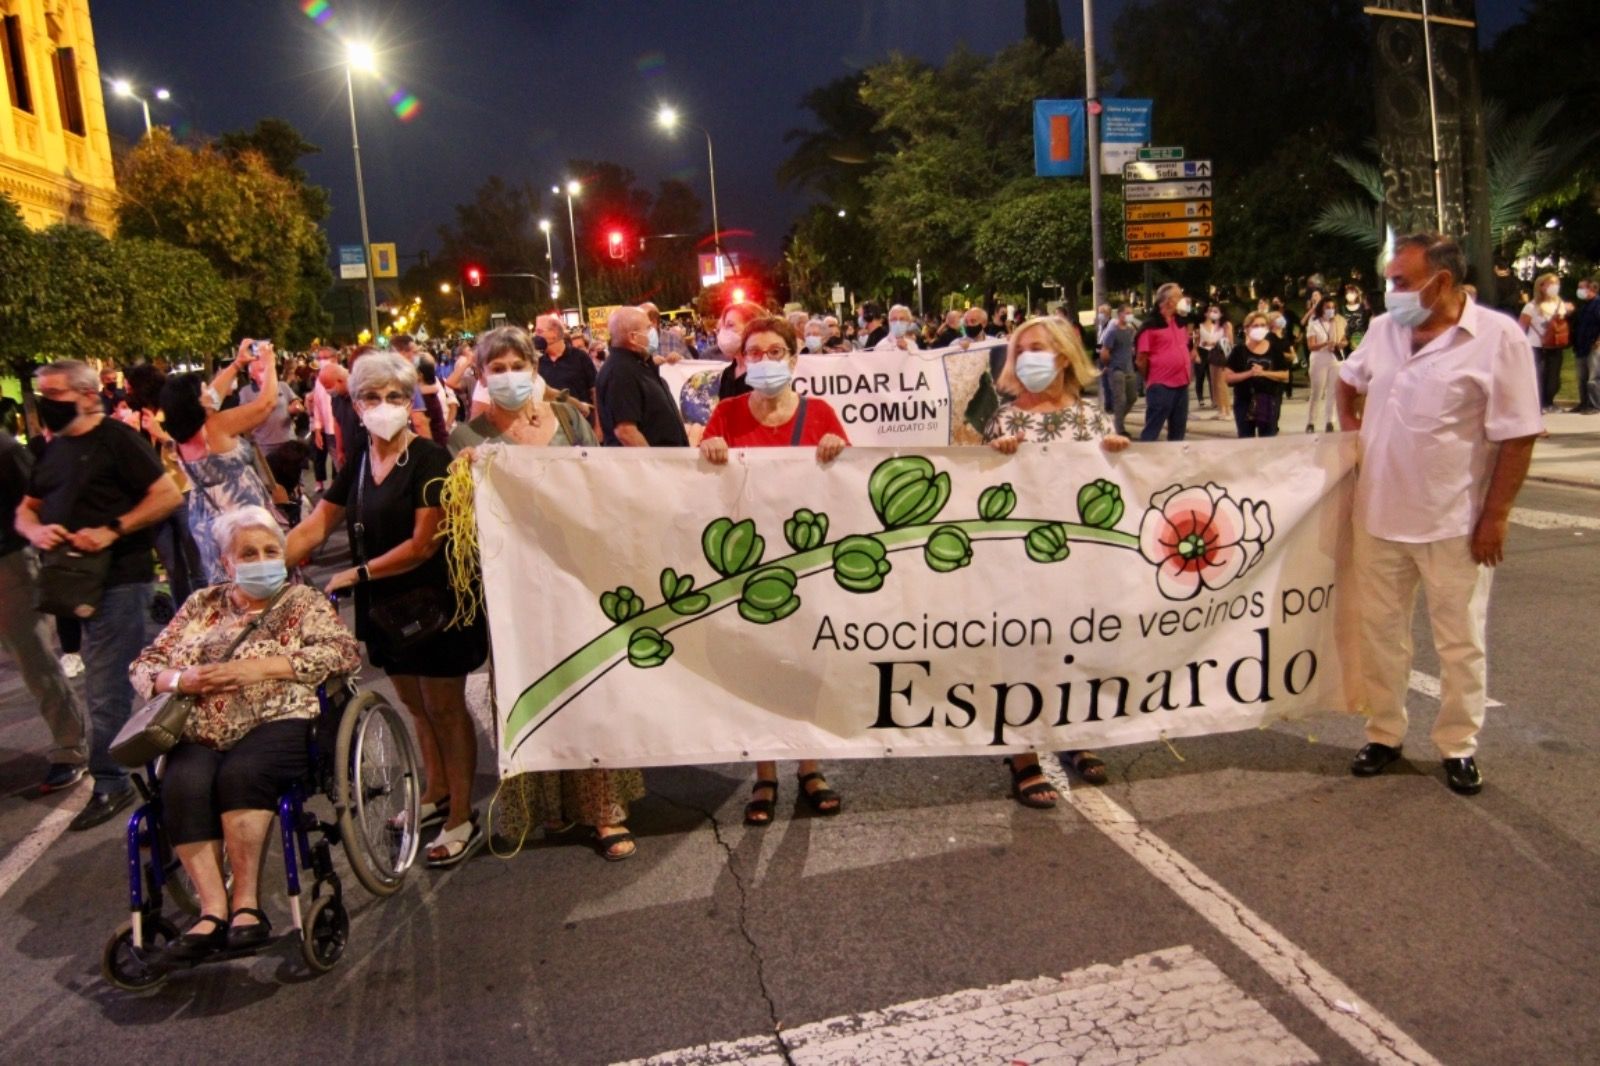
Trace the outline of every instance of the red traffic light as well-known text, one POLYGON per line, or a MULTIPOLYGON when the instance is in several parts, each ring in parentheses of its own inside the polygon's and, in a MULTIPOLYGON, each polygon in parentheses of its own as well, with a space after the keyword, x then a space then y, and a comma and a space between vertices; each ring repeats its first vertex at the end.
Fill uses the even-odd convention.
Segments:
POLYGON ((745 302, 747 294, 745 289, 741 287, 732 289, 732 299, 734 303, 741 303, 745 302))
POLYGON ((481 268, 476 267, 469 267, 466 272, 467 281, 472 286, 476 287, 481 286, 482 276, 481 268))
POLYGON ((609 256, 614 259, 624 259, 624 234, 619 230, 610 230, 608 235, 609 256))

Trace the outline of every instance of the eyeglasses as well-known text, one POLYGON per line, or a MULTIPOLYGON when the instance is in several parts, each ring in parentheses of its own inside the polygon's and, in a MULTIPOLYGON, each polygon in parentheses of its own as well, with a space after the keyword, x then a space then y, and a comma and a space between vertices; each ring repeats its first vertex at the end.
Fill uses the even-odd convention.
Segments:
POLYGON ((781 347, 773 347, 762 350, 746 350, 744 354, 747 361, 783 361, 788 359, 791 354, 788 349, 781 347))
POLYGON ((409 394, 396 391, 381 393, 374 391, 365 391, 357 396, 358 405, 369 408, 383 404, 398 406, 410 406, 413 397, 409 394))

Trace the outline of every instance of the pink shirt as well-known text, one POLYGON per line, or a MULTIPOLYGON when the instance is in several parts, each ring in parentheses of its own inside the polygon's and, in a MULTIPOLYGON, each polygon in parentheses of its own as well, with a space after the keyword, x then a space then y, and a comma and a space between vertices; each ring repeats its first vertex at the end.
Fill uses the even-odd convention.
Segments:
POLYGON ((1411 543, 1425 543, 1471 535, 1480 514, 1500 442, 1535 435, 1543 431, 1533 352, 1516 319, 1480 308, 1470 298, 1458 323, 1413 354, 1410 330, 1385 313, 1374 320, 1360 347, 1340 367, 1340 378, 1367 397, 1361 433, 1361 465, 1356 490, 1355 517, 1373 537, 1411 543))
POLYGON ((1190 354, 1188 329, 1174 320, 1163 327, 1154 327, 1140 331, 1136 343, 1136 352, 1149 355, 1149 372, 1146 384, 1185 388, 1190 384, 1192 358, 1190 354))

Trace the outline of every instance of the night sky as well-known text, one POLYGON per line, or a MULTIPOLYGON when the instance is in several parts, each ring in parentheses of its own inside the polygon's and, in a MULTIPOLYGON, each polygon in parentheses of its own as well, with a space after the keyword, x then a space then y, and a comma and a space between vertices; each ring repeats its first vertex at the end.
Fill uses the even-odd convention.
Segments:
MULTIPOLYGON (((324 150, 304 163, 313 181, 331 190, 333 211, 328 223, 332 245, 360 243, 340 35, 371 39, 379 52, 380 78, 356 76, 357 106, 373 242, 395 241, 402 258, 437 245, 436 230, 488 175, 526 179, 547 195, 569 158, 612 160, 632 169, 648 189, 667 176, 684 179, 709 207, 704 139, 694 130, 669 138, 652 123, 658 101, 669 101, 714 137, 722 227, 754 231, 755 250, 770 256, 808 195, 779 188, 773 173, 788 154, 784 132, 807 122, 798 102, 808 89, 883 58, 891 49, 937 62, 959 44, 988 54, 1023 36, 1023 0, 634 0, 459 0, 440 3, 331 0, 337 31, 318 26, 291 0, 90 0, 101 71, 106 78, 126 77, 146 93, 162 85, 174 94, 170 104, 151 100, 155 122, 210 134, 253 126, 259 117, 283 117, 324 150), (398 118, 385 99, 394 88, 414 94, 421 106, 408 122, 398 118)), ((107 112, 112 135, 132 141, 143 131, 138 105, 107 92, 107 112)), ((1519 18, 1520 0, 1478 0, 1485 41, 1519 18)), ((1104 48, 1112 21, 1130 0, 1098 0, 1097 37, 1104 48)), ((1066 0, 1062 10, 1068 37, 1081 36, 1080 5, 1066 0)))

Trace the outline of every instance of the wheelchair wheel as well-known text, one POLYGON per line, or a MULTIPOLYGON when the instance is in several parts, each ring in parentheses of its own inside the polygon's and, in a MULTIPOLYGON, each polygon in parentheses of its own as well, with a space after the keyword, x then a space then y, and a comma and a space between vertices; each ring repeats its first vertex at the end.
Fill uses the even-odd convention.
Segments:
POLYGON ((335 802, 342 839, 352 869, 360 883, 376 896, 388 896, 398 890, 419 849, 420 768, 414 743, 401 715, 379 694, 364 692, 347 704, 340 721, 335 758, 335 802))
POLYGON ((169 972, 151 966, 151 961, 160 948, 179 937, 180 931, 166 917, 158 917, 145 923, 144 935, 145 945, 140 950, 133 947, 131 920, 122 924, 103 947, 101 958, 101 971, 106 980, 119 989, 132 992, 152 991, 166 981, 169 972))
POLYGON ((308 966, 316 973, 324 973, 331 970, 341 956, 348 941, 349 925, 348 914, 337 895, 328 895, 313 901, 303 921, 302 940, 302 954, 308 966))

